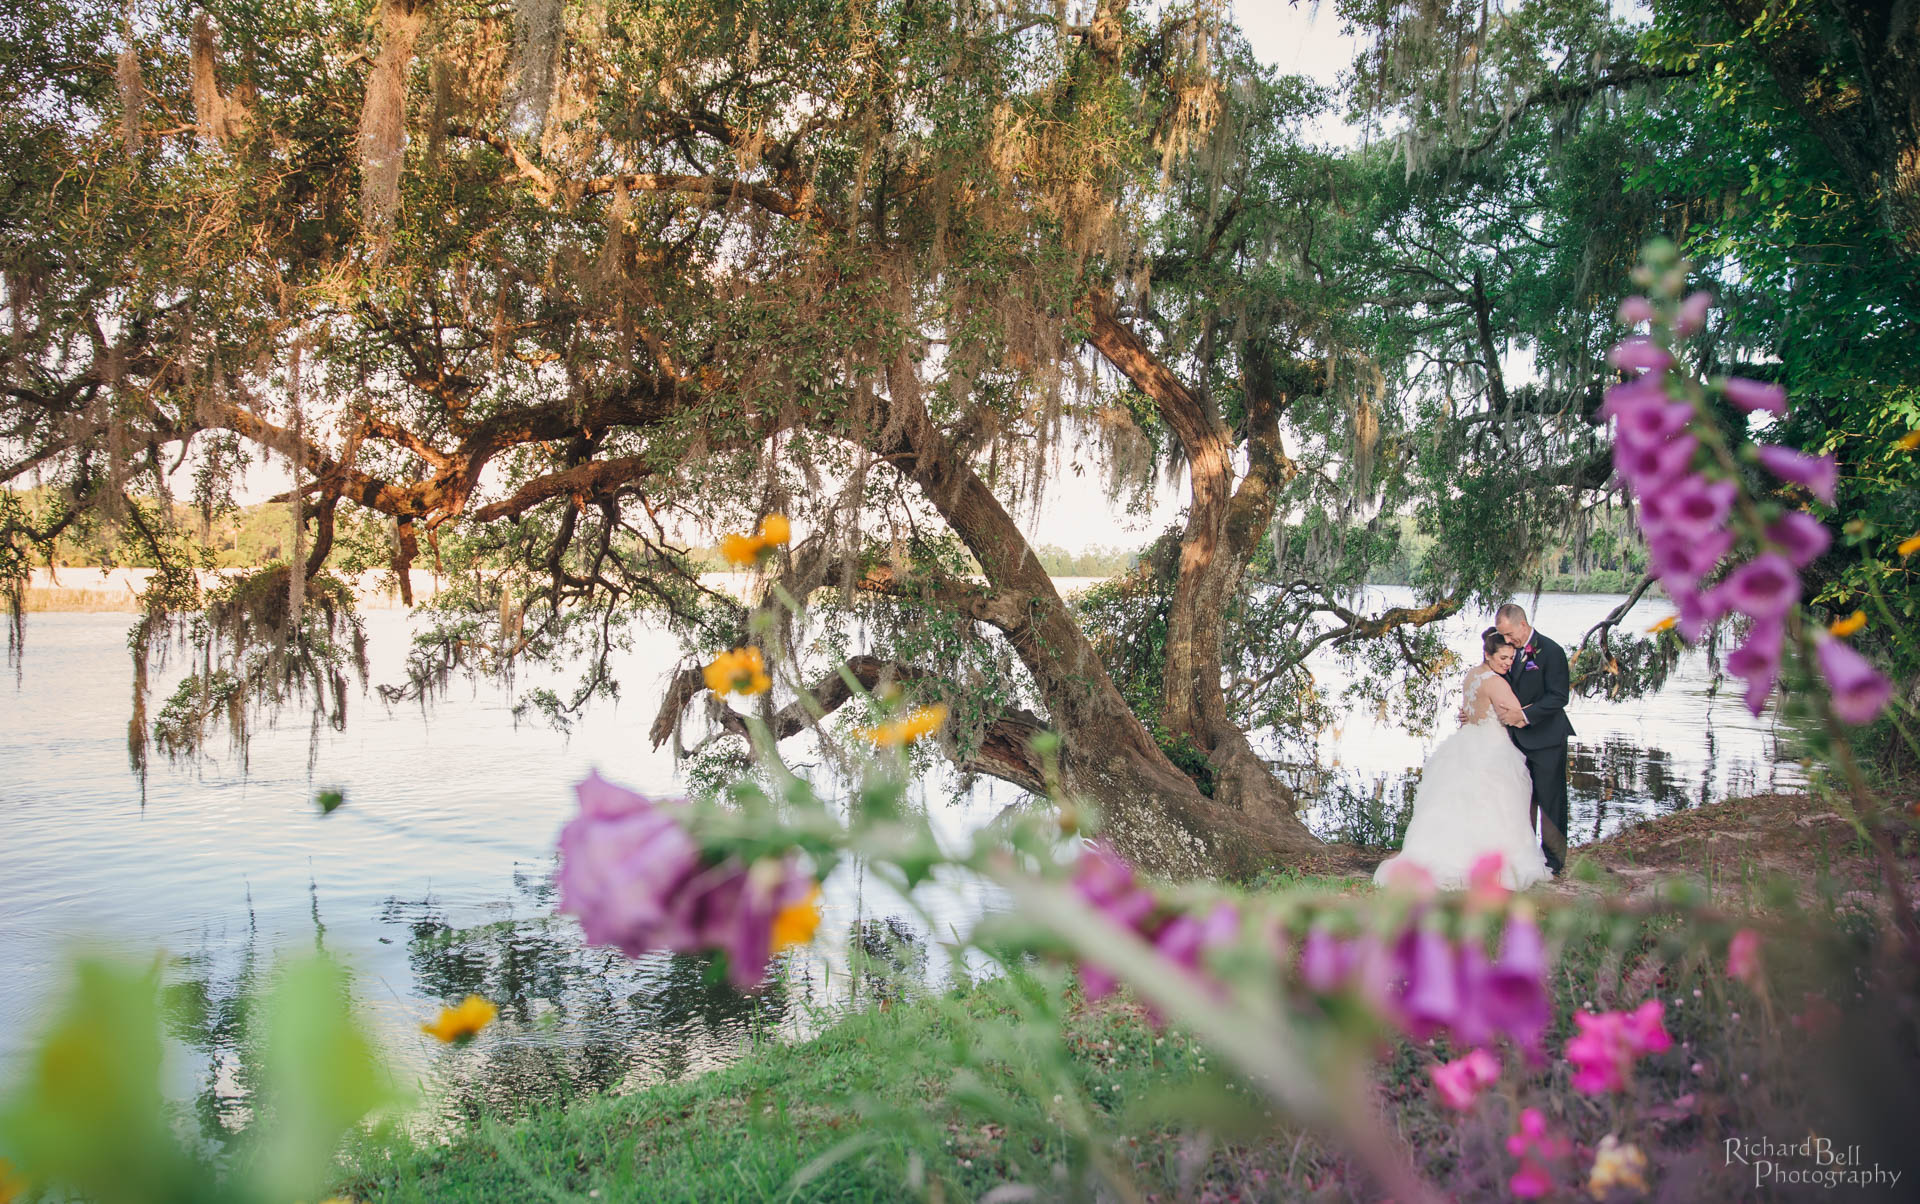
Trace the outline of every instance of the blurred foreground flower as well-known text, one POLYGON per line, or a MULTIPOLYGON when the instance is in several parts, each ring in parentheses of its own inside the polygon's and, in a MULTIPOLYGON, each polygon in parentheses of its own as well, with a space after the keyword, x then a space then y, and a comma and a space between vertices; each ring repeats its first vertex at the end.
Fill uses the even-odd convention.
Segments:
POLYGON ((606 782, 595 773, 576 787, 582 810, 560 833, 559 911, 578 917, 588 942, 616 947, 631 958, 655 951, 724 953, 729 980, 739 989, 753 989, 764 981, 767 962, 779 949, 810 940, 819 922, 818 885, 793 859, 764 858, 746 866, 735 859, 713 864, 669 811, 641 795, 606 782))
POLYGON ((916 709, 903 718, 860 730, 861 737, 879 747, 899 747, 936 732, 945 724, 949 712, 945 705, 936 703, 930 706, 916 709))
POLYGON ((1659 999, 1651 999, 1632 1012, 1615 1011, 1596 1014, 1584 1010, 1573 1015, 1578 1034, 1567 1042, 1566 1057, 1574 1066, 1573 1087, 1586 1094, 1600 1094, 1624 1089, 1636 1059, 1644 1054, 1665 1052, 1673 1043, 1664 1026, 1664 1005, 1659 999))
POLYGON ((720 695, 735 692, 745 695, 753 695, 766 692, 771 686, 763 655, 757 646, 743 646, 721 653, 704 669, 705 683, 712 692, 720 695))
POLYGON ((470 994, 457 1006, 443 1009, 434 1021, 421 1025, 422 1030, 444 1043, 469 1040, 496 1018, 498 1013, 497 1006, 477 994, 470 994))
POLYGON ((1555 1186, 1549 1163, 1565 1157, 1570 1151, 1570 1146, 1564 1137, 1550 1135, 1543 1114, 1536 1108, 1527 1108, 1520 1114, 1518 1131, 1508 1137, 1506 1145, 1510 1154, 1519 1160, 1520 1165, 1509 1181, 1509 1189, 1514 1196, 1524 1199, 1540 1198, 1550 1193, 1555 1186))
MULTIPOLYGON (((1613 423, 1615 472, 1638 503, 1638 518, 1649 552, 1649 566, 1679 610, 1675 626, 1686 641, 1697 642, 1709 627, 1735 612, 1754 621, 1745 641, 1726 661, 1729 672, 1746 680, 1745 703, 1758 716, 1775 690, 1803 592, 1799 573, 1831 547, 1832 535, 1815 517, 1797 510, 1779 514, 1775 500, 1743 494, 1733 440, 1703 401, 1703 384, 1679 367, 1672 344, 1703 330, 1711 298, 1701 292, 1679 299, 1687 267, 1670 243, 1650 244, 1634 278, 1654 286, 1654 297, 1632 296, 1619 309, 1622 322, 1652 324, 1648 334, 1633 334, 1612 348, 1607 361, 1629 376, 1606 390, 1601 416, 1613 423), (1711 584, 1725 561, 1731 561, 1718 584, 1711 584)), ((1823 669, 1834 686, 1834 709, 1849 723, 1865 723, 1883 708, 1892 691, 1865 660, 1828 654, 1825 640, 1819 651, 1823 669)), ((1737 449, 1782 482, 1803 487, 1825 505, 1834 505, 1839 476, 1837 458, 1777 445, 1747 445, 1737 449)), ((1781 384, 1733 377, 1706 383, 1742 412, 1786 413, 1789 398, 1781 384)))
POLYGON ((1603 1137, 1596 1152, 1588 1182, 1588 1191, 1594 1200, 1604 1200, 1617 1189, 1627 1189, 1643 1195, 1648 1187, 1645 1177, 1648 1161, 1645 1154, 1634 1144, 1620 1142, 1614 1134, 1609 1133, 1603 1137))
POLYGON ((1759 947, 1760 943, 1758 935, 1754 930, 1744 928, 1735 933, 1729 944, 1727 963, 1727 976, 1750 986, 1757 986, 1760 972, 1759 947))
POLYGON ((742 567, 751 566, 772 555, 775 549, 789 541, 791 532, 789 520, 783 515, 770 513, 762 521, 757 533, 751 535, 734 533, 724 535, 719 546, 723 556, 732 564, 742 567))
POLYGON ((1501 1071, 1500 1061, 1487 1049, 1476 1049, 1459 1059, 1430 1067, 1430 1074, 1443 1104, 1456 1111, 1466 1111, 1472 1108, 1482 1090, 1498 1081, 1501 1071))

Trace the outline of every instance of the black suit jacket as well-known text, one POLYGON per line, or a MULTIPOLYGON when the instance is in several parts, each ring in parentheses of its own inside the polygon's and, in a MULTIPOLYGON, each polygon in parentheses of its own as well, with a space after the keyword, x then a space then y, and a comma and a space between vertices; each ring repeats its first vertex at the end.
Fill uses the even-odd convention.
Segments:
POLYGON ((1564 711, 1570 696, 1570 674, 1567 656, 1559 644, 1535 630, 1530 637, 1527 650, 1518 651, 1506 677, 1528 719, 1528 726, 1508 729, 1515 744, 1523 750, 1536 750, 1566 743, 1575 732, 1564 711))

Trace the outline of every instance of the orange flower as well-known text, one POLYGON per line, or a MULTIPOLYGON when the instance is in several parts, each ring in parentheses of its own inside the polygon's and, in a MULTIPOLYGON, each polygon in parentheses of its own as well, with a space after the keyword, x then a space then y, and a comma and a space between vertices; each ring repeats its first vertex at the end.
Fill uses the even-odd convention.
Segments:
POLYGON ((1909 557, 1916 552, 1920 552, 1920 534, 1916 534, 1901 542, 1896 549, 1899 555, 1903 558, 1909 557))
POLYGON ((1895 442, 1895 447, 1901 451, 1912 451, 1920 447, 1920 428, 1910 431, 1895 442))
POLYGON ((785 544, 790 540, 791 528, 789 520, 782 514, 775 513, 768 515, 762 520, 758 535, 765 548, 770 551, 774 547, 785 544))
POLYGON ((422 1025, 421 1029, 444 1043, 468 1040, 496 1018, 498 1010, 494 1004, 477 995, 469 995, 462 1003, 452 1008, 443 1008, 435 1021, 422 1025))
POLYGON ((721 539, 720 550, 729 563, 743 568, 757 563, 763 547, 762 542, 757 537, 738 534, 727 534, 721 539))
POLYGON ((791 534, 791 524, 785 516, 777 513, 768 515, 762 520, 757 534, 747 535, 732 533, 723 536, 720 545, 721 554, 732 564, 739 567, 750 567, 773 554, 775 549, 789 541, 791 534))
POLYGON ((1833 623, 1829 629, 1831 634, 1838 637, 1847 637, 1859 631, 1867 626, 1867 620, 1863 610, 1857 610, 1850 615, 1833 623))
POLYGON ((928 707, 917 709, 904 718, 861 730, 861 736, 877 746, 894 747, 906 744, 939 730, 947 720, 948 710, 943 704, 934 704, 928 707))
POLYGON ((782 909, 774 918, 771 933, 771 950, 777 953, 787 948, 810 943, 822 920, 819 904, 821 892, 816 883, 805 898, 782 909))
POLYGON ((1677 622, 1677 615, 1670 615, 1657 622, 1646 629, 1648 633, 1656 633, 1668 630, 1674 627, 1677 622))
POLYGON ((710 691, 722 695, 732 692, 748 695, 763 693, 770 689, 771 681, 766 671, 763 654, 756 646, 745 646, 721 653, 704 670, 705 681, 710 691))

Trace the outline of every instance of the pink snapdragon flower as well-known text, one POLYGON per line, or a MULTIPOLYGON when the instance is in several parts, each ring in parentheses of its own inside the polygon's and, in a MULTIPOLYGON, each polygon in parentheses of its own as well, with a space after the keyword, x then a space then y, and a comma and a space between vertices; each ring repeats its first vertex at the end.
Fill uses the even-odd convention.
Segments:
POLYGON ((1536 1108, 1527 1108, 1520 1114, 1518 1131, 1506 1138, 1509 1154, 1519 1160, 1519 1168, 1509 1181, 1509 1189, 1515 1197, 1526 1199, 1537 1199, 1550 1193, 1554 1187, 1554 1180, 1548 1163, 1567 1157, 1571 1150, 1570 1143, 1563 1137, 1550 1134, 1543 1114, 1536 1108))
POLYGON ((1786 482, 1803 485, 1820 500, 1829 505, 1834 503, 1837 484, 1837 462, 1832 455, 1813 456, 1797 450, 1777 445, 1761 445, 1756 449, 1759 462, 1776 476, 1786 482))
POLYGON ((1483 1090, 1498 1081, 1501 1073, 1500 1060, 1485 1048, 1476 1048, 1466 1055, 1451 1062, 1434 1064, 1428 1069, 1443 1106, 1462 1112, 1470 1110, 1483 1090))
POLYGON ((1753 929, 1744 928, 1736 932, 1729 944, 1727 963, 1727 976, 1750 986, 1757 986, 1760 973, 1760 938, 1753 929))
POLYGON ((1664 1052, 1673 1044, 1664 1027, 1664 1003, 1654 998, 1632 1012, 1615 1011, 1596 1014, 1582 1010, 1573 1016, 1578 1033, 1567 1042, 1566 1057, 1576 1070, 1571 1083, 1578 1090, 1587 1094, 1601 1094, 1624 1089, 1635 1060, 1644 1054, 1664 1052))

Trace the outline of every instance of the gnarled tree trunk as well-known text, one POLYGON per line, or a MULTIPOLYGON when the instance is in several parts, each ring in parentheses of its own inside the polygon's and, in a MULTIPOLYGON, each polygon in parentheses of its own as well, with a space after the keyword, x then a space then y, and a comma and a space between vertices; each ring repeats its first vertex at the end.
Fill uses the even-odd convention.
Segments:
POLYGON ((1090 297, 1092 346, 1151 400, 1183 446, 1191 484, 1191 499, 1168 616, 1161 719, 1171 732, 1189 737, 1206 755, 1214 777, 1214 801, 1246 815, 1295 824, 1293 796, 1258 757, 1243 731, 1229 718, 1223 684, 1224 613, 1241 585, 1246 566, 1272 520, 1278 492, 1298 471, 1279 446, 1279 401, 1270 390, 1271 372, 1248 371, 1248 471, 1235 485, 1232 433, 1117 315, 1110 295, 1096 290, 1090 297))

